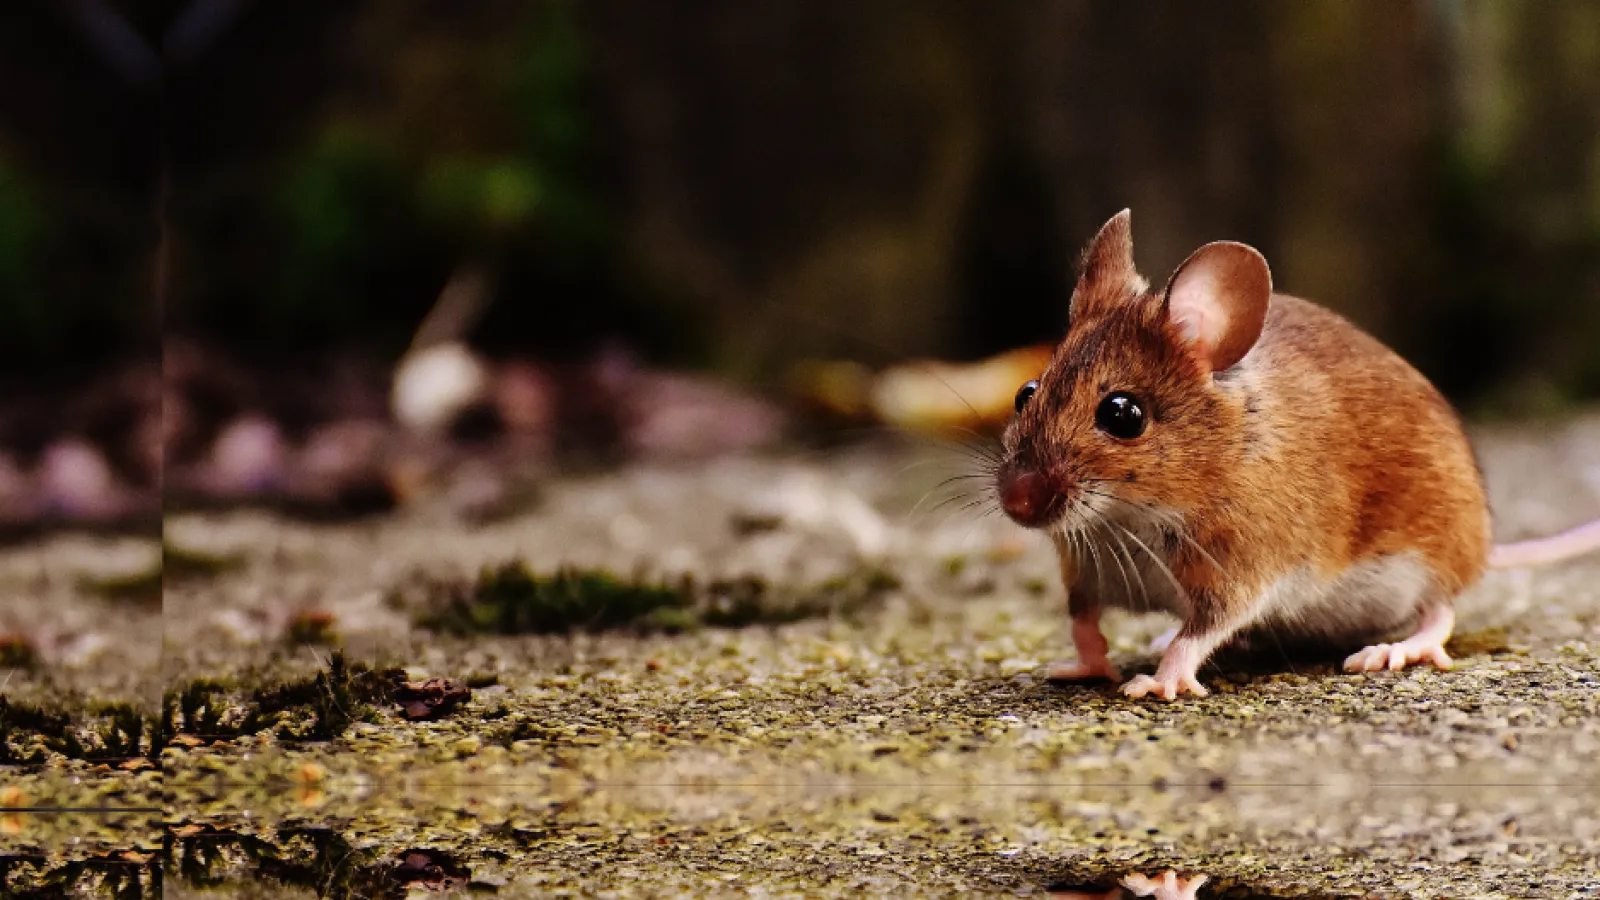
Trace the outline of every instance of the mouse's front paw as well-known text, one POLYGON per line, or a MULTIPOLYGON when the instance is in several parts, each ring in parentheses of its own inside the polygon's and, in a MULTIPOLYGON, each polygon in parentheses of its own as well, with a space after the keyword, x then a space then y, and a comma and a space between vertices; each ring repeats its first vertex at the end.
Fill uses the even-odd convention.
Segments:
POLYGON ((1123 879, 1123 885, 1140 897, 1153 897, 1157 900, 1195 900, 1197 890, 1209 880, 1207 875, 1199 875, 1192 878, 1179 877, 1175 871, 1169 870, 1157 879, 1153 879, 1137 874, 1131 874, 1123 879))
POLYGON ((1122 686, 1122 692, 1127 696, 1133 698, 1141 698, 1150 693, 1171 701, 1185 692, 1201 698, 1209 693, 1193 675, 1175 676, 1163 676, 1159 671, 1156 677, 1141 674, 1135 677, 1122 686))

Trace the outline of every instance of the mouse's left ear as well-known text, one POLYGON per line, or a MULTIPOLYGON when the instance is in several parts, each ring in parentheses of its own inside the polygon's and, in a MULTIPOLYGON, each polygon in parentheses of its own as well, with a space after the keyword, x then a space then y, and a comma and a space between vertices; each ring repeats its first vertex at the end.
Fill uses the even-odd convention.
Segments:
POLYGON ((1226 370, 1243 358, 1261 336, 1272 290, 1270 270, 1264 257, 1252 247, 1236 242, 1215 242, 1199 248, 1174 273, 1164 290, 1163 313, 1175 327, 1191 352, 1211 373, 1226 370))

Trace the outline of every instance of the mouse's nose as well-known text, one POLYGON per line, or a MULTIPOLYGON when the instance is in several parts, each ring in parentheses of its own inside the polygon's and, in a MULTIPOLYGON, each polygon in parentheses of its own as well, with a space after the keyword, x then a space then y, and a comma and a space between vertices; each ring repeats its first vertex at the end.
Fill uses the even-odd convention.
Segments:
POLYGON ((1002 506, 1008 516, 1025 527, 1038 527, 1048 523, 1057 511, 1059 496, 1044 475, 1031 469, 1021 469, 1002 473, 999 483, 999 492, 1002 506))

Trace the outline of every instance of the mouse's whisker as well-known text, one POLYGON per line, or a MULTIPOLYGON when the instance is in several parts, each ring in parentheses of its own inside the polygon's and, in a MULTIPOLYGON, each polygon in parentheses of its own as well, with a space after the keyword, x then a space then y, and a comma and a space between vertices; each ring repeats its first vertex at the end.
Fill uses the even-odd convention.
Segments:
POLYGON ((985 505, 991 502, 988 498, 981 496, 977 496, 961 506, 958 511, 964 511, 985 505))
POLYGON ((1189 535, 1186 530, 1180 527, 1173 527, 1170 532, 1186 543, 1209 562, 1226 579, 1233 581, 1232 576, 1224 566, 1209 552, 1189 535))
POLYGON ((959 498, 967 501, 951 508, 946 516, 939 523, 938 528, 942 529, 949 524, 951 519, 966 518, 969 522, 969 526, 962 539, 964 543, 972 527, 981 516, 971 517, 967 515, 971 511, 993 503, 993 499, 985 495, 974 495, 970 492, 959 498))
POLYGON ((1003 461, 1002 450, 993 444, 982 444, 969 441, 949 441, 945 446, 972 460, 997 465, 1003 461))
POLYGON ((1078 539, 1079 533, 1083 526, 1082 517, 1075 502, 1069 504, 1056 524, 1049 529, 1053 538, 1064 541, 1075 562, 1082 563, 1087 560, 1086 552, 1078 539))
MULTIPOLYGON (((1128 568, 1124 566, 1123 557, 1111 543, 1107 542, 1106 547, 1107 553, 1114 561, 1124 582, 1125 596, 1131 599, 1134 595, 1132 581, 1129 577, 1128 568)), ((1141 604, 1148 606, 1147 591, 1140 577, 1140 588, 1141 604)), ((1097 522, 1105 531, 1108 535, 1113 534, 1102 516, 1097 522)), ((1134 574, 1138 575, 1137 567, 1133 566, 1134 574)))
POLYGON ((957 425, 953 429, 968 436, 971 440, 962 442, 972 446, 988 449, 997 449, 999 443, 994 436, 980 432, 969 427, 957 425))
POLYGON ((1118 529, 1144 551, 1167 577, 1175 589, 1177 598, 1181 601, 1185 601, 1188 594, 1163 560, 1153 551, 1132 531, 1118 524, 1118 529))
POLYGON ((897 477, 916 469, 945 462, 945 460, 930 458, 924 458, 911 461, 895 470, 894 475, 897 477))
MULTIPOLYGON (((977 498, 981 499, 987 496, 986 492, 981 492, 968 488, 955 491, 948 496, 944 497, 921 513, 924 516, 931 516, 938 511, 947 507, 977 498)), ((907 515, 907 519, 912 519, 916 517, 926 501, 935 494, 938 488, 925 493, 922 497, 907 515)), ((961 509, 952 509, 952 514, 959 513, 961 509)), ((948 515, 945 520, 940 522, 940 527, 949 519, 948 515)))
POLYGON ((942 480, 937 487, 942 487, 949 484, 960 481, 979 480, 989 480, 990 476, 986 473, 964 473, 951 476, 942 480))
MULTIPOLYGON (((1141 612, 1149 612, 1152 608, 1148 585, 1143 579, 1142 570, 1133 556, 1131 551, 1112 527, 1109 520, 1105 520, 1107 525, 1106 532, 1116 542, 1114 546, 1121 559, 1125 558, 1139 586, 1139 608, 1141 612)), ((1131 586, 1128 594, 1132 597, 1131 586)))
POLYGON ((1217 559, 1189 534, 1180 514, 1173 510, 1164 510, 1150 504, 1133 501, 1104 492, 1085 488, 1086 493, 1132 509, 1144 516, 1150 518, 1165 534, 1169 534, 1186 544, 1215 568, 1225 578, 1232 582, 1233 576, 1217 559))
POLYGON ((1077 525, 1071 532, 1076 540, 1080 543, 1087 555, 1087 559, 1095 568, 1097 588, 1104 594, 1104 580, 1106 569, 1094 541, 1090 537, 1086 529, 1092 524, 1091 512, 1080 506, 1075 506, 1077 525))
POLYGON ((941 465, 946 471, 954 470, 955 474, 946 477, 936 485, 935 489, 957 480, 988 480, 993 478, 995 473, 987 470, 974 471, 969 461, 954 462, 949 460, 923 459, 905 464, 894 471, 892 478, 898 479, 915 470, 941 465))
MULTIPOLYGON (((929 515, 946 505, 971 496, 973 492, 967 491, 958 491, 942 499, 926 511, 929 515)), ((908 518, 915 517, 925 502, 937 492, 937 487, 924 493, 908 514, 908 518)))
POLYGON ((911 512, 912 516, 928 498, 940 492, 948 490, 954 491, 946 500, 960 499, 979 495, 987 492, 982 490, 982 486, 974 486, 967 482, 986 480, 982 476, 970 474, 952 476, 943 480, 925 492, 911 512))
POLYGON ((950 465, 958 461, 963 468, 972 467, 991 475, 998 471, 999 467, 1003 461, 998 450, 955 441, 937 441, 931 442, 931 448, 943 455, 948 454, 952 457, 918 460, 908 465, 907 469, 917 466, 939 464, 950 465))

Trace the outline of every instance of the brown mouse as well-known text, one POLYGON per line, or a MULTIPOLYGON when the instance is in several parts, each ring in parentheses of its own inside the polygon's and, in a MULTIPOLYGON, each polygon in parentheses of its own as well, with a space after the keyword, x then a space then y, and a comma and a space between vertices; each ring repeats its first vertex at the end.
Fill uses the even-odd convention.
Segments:
POLYGON ((1067 333, 1042 374, 1019 390, 996 475, 996 491, 1009 518, 1051 535, 1060 560, 1079 661, 1051 672, 1056 679, 1118 678, 1098 624, 1103 608, 1168 612, 1181 620, 1154 676, 1138 675, 1121 688, 1127 696, 1204 694, 1197 668, 1223 644, 1302 643, 1358 650, 1343 663, 1348 671, 1395 669, 1423 661, 1449 668, 1444 645, 1454 624, 1454 598, 1478 580, 1486 568, 1545 563, 1600 549, 1600 520, 1545 540, 1493 547, 1482 478, 1456 412, 1429 382, 1399 356, 1340 316, 1304 299, 1273 293, 1269 265, 1257 250, 1235 242, 1209 243, 1190 256, 1159 291, 1152 291, 1133 265, 1129 210, 1104 224, 1081 259, 1067 333))

